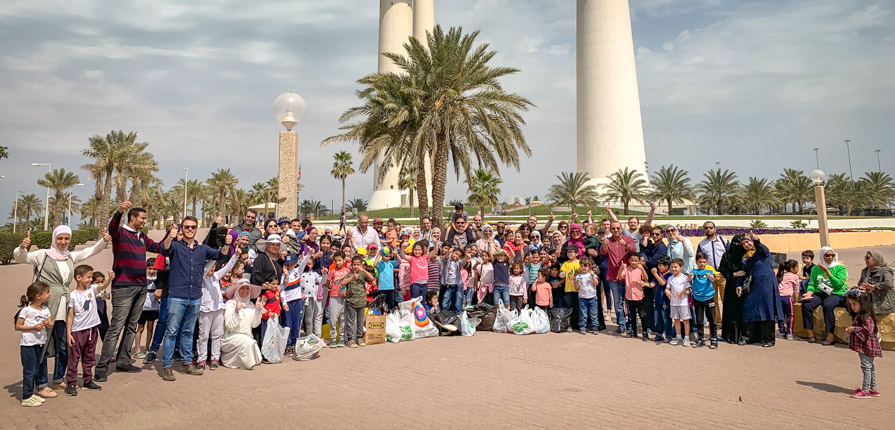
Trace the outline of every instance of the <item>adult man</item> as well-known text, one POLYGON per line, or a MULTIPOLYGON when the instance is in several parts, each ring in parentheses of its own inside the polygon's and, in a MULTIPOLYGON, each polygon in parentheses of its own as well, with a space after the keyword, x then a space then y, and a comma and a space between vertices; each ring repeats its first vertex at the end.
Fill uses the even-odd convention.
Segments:
POLYGON ((116 360, 116 370, 133 373, 140 372, 141 368, 131 365, 131 354, 138 322, 146 296, 146 251, 159 253, 160 246, 141 232, 147 221, 147 212, 141 208, 132 208, 132 203, 127 200, 121 203, 110 221, 108 231, 112 238, 113 252, 113 268, 115 275, 112 285, 112 320, 103 342, 101 356, 96 368, 94 379, 98 382, 106 382, 110 362, 118 345, 122 330, 125 329, 116 360), (122 214, 128 210, 126 225, 120 226, 122 214))
POLYGON ((231 235, 226 236, 225 245, 220 251, 195 241, 198 224, 196 217, 188 216, 183 219, 181 224, 183 240, 174 242, 172 240, 179 230, 176 225, 172 227, 171 232, 162 244, 161 254, 170 259, 168 298, 168 316, 163 343, 163 352, 161 361, 163 369, 162 378, 166 381, 175 381, 172 369, 176 337, 180 334, 180 352, 183 365, 182 372, 188 374, 201 375, 204 371, 193 364, 193 334, 201 304, 206 259, 220 260, 227 257, 232 239, 231 235))
POLYGON ((456 247, 465 248, 467 244, 471 244, 477 240, 475 234, 468 227, 466 219, 462 217, 457 217, 452 224, 447 234, 445 243, 451 244, 451 245, 456 247))
POLYGON ((361 214, 358 219, 358 225, 351 230, 351 246, 356 251, 360 248, 367 248, 368 245, 372 244, 376 244, 377 248, 381 246, 378 232, 368 226, 369 222, 369 217, 365 214, 361 214))
POLYGON ((475 235, 477 240, 481 239, 482 237, 483 222, 483 218, 481 214, 477 213, 473 216, 472 224, 467 227, 472 230, 475 235))
MULTIPOLYGON (((698 245, 699 252, 705 253, 708 259, 708 264, 713 267, 717 274, 721 263, 721 259, 729 247, 730 243, 728 240, 717 234, 716 224, 712 221, 707 221, 702 225, 705 232, 705 237, 698 245)), ((722 309, 722 301, 726 284, 725 277, 716 275, 713 283, 716 291, 715 295, 716 321, 720 321, 722 309)))
POLYGON ((427 241, 431 239, 432 225, 431 218, 427 216, 421 218, 420 239, 427 240, 427 241))
MULTIPOLYGON (((608 238, 601 238, 600 255, 607 255, 608 263, 608 267, 606 277, 613 296, 614 309, 616 316, 618 327, 615 334, 621 334, 627 331, 627 322, 625 316, 625 283, 618 281, 618 271, 621 265, 626 259, 626 254, 636 249, 634 241, 630 236, 623 235, 621 225, 617 220, 610 223, 610 231, 612 236, 608 238)), ((633 318, 637 317, 632 315, 633 318)))
POLYGON ((377 234, 380 240, 381 241, 385 240, 385 232, 383 228, 384 223, 382 219, 378 217, 374 219, 373 224, 373 229, 377 234))
POLYGON ((506 231, 506 224, 502 221, 497 223, 497 230, 494 238, 499 244, 501 248, 503 247, 506 239, 505 235, 506 231))
POLYGON ((552 224, 556 219, 555 215, 551 212, 547 222, 542 229, 539 230, 536 228, 537 224, 537 215, 529 215, 527 222, 529 227, 532 232, 536 231, 540 232, 542 238, 548 237, 548 233, 550 228, 552 224))
POLYGON ((452 225, 456 220, 456 219, 461 217, 465 220, 469 219, 468 212, 464 211, 464 207, 463 203, 456 203, 454 207, 455 209, 454 213, 452 213, 451 218, 452 225))
MULTIPOLYGON (((643 237, 639 232, 640 222, 638 217, 633 216, 628 219, 627 225, 627 229, 622 229, 621 233, 628 237, 631 237, 634 241, 636 249, 636 252, 640 253, 640 247, 643 237)), ((657 205, 655 202, 650 202, 650 210, 646 221, 646 225, 652 225, 652 223, 657 205)), ((610 204, 606 204, 606 209, 612 222, 617 222, 619 221, 615 214, 612 210, 610 204)))
POLYGON ((262 231, 255 227, 255 220, 257 215, 256 211, 250 209, 245 212, 243 224, 235 226, 233 229, 237 231, 237 233, 246 232, 249 234, 249 247, 254 248, 256 241, 262 237, 262 231))

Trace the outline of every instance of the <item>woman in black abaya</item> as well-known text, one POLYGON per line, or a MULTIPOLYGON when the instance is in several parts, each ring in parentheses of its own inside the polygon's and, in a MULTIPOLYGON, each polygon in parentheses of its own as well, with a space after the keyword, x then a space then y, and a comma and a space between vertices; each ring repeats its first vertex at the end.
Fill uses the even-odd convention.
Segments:
POLYGON ((723 300, 722 329, 722 338, 729 343, 737 343, 742 337, 745 326, 743 311, 744 297, 737 296, 735 287, 737 279, 733 274, 743 269, 743 257, 746 252, 742 245, 743 234, 738 234, 732 238, 729 248, 722 258, 718 269, 725 278, 729 287, 725 289, 723 300))

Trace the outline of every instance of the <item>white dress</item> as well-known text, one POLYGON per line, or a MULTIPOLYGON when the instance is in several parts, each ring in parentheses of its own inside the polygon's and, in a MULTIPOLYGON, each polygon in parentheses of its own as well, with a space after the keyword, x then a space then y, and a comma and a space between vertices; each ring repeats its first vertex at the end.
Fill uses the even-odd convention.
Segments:
POLYGON ((260 350, 252 334, 252 328, 258 326, 261 322, 261 313, 250 303, 237 312, 236 307, 237 301, 230 299, 225 306, 224 318, 225 332, 221 344, 221 364, 227 368, 250 369, 261 363, 262 357, 260 350))

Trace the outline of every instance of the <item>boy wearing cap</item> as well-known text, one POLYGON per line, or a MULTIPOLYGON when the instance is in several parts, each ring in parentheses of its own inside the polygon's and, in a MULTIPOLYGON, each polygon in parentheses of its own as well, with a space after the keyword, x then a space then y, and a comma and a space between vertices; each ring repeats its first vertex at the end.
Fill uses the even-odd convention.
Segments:
POLYGON ((285 258, 284 269, 279 288, 281 298, 283 305, 283 325, 290 328, 290 332, 287 341, 286 353, 291 354, 295 345, 295 341, 300 335, 300 329, 303 318, 304 310, 304 295, 301 286, 302 274, 307 266, 312 254, 307 254, 303 256, 300 263, 297 255, 293 253, 288 253, 285 258))

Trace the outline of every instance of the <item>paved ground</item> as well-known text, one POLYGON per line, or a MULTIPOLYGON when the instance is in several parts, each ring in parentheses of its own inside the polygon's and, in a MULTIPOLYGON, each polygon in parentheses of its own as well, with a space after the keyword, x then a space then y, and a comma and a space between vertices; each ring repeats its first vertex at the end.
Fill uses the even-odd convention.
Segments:
MULTIPOLYGON (((0 333, 0 378, 8 397, 0 401, 0 421, 3 428, 58 428, 65 426, 100 428, 224 428, 228 426, 341 428, 354 427, 393 429, 412 426, 426 428, 569 428, 573 427, 658 428, 680 427, 699 428, 891 428, 895 418, 895 371, 889 364, 891 353, 876 363, 882 397, 855 401, 847 396, 861 381, 858 357, 846 347, 824 347, 796 341, 779 341, 776 348, 722 346, 716 350, 674 347, 603 335, 554 334, 519 336, 481 332, 470 338, 438 338, 352 349, 323 350, 318 361, 264 365, 251 371, 222 369, 197 377, 179 374, 176 383, 162 382, 154 365, 137 374, 112 373, 101 392, 82 392, 75 398, 60 396, 35 409, 20 408, 21 370, 17 347, 19 336, 10 326, 0 333)), ((0 292, 0 314, 11 316, 30 278, 30 266, 0 266, 4 287, 0 292)), ((865 250, 840 250, 855 280, 865 250)), ((104 270, 112 264, 108 250, 87 263, 104 270)), ((895 247, 886 247, 883 253, 895 258, 895 247)))

